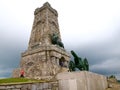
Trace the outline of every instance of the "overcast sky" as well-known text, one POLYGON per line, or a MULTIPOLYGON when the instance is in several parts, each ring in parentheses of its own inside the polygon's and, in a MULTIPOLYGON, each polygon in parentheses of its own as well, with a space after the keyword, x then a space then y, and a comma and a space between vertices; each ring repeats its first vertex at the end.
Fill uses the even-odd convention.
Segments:
MULTIPOLYGON (((67 51, 70 52, 70 50, 74 50, 79 56, 83 58, 85 57, 87 58, 90 65, 90 71, 101 74, 106 75, 116 75, 117 78, 120 79, 120 40, 119 42, 120 36, 120 0, 67 0, 47 0, 50 3, 52 7, 58 11, 59 17, 58 15, 59 24, 61 35, 61 37, 67 51)), ((13 69, 18 67, 19 66, 20 58, 21 53, 25 51, 27 48, 34 17, 34 10, 38 7, 40 7, 47 1, 45 0, 0 0, 0 78, 5 77, 10 77, 13 69)))

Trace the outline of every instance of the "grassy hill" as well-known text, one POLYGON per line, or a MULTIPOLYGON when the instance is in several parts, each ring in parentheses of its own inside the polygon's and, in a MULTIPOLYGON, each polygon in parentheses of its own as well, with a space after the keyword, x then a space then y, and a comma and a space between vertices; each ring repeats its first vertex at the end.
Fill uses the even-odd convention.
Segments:
POLYGON ((23 83, 27 83, 40 82, 47 82, 44 80, 37 80, 33 79, 21 78, 6 78, 4 79, 0 79, 0 85, 3 84, 1 85, 6 84, 16 84, 23 83))

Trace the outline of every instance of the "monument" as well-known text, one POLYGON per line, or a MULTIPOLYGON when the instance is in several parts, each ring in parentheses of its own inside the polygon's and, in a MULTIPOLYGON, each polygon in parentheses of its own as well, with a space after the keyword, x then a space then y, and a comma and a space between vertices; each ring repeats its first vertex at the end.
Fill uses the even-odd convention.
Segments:
MULTIPOLYGON (((100 90, 104 90, 109 87, 108 86, 107 80, 106 76, 90 72, 88 72, 89 68, 89 63, 88 65, 87 59, 81 60, 74 51, 71 51, 71 53, 74 57, 74 62, 71 62, 70 71, 75 71, 75 68, 77 68, 82 71, 72 72, 65 72, 69 70, 68 65, 70 58, 70 57, 69 53, 67 53, 62 42, 60 33, 59 28, 58 19, 58 14, 56 10, 52 8, 48 2, 46 2, 41 8, 37 8, 34 13, 34 20, 33 24, 30 38, 28 46, 28 49, 24 52, 21 55, 20 67, 14 70, 13 73, 13 77, 19 77, 21 76, 26 78, 41 79, 45 79, 49 80, 49 79, 55 78, 55 83, 59 84, 58 85, 57 89, 53 89, 56 90, 100 90), (20 71, 22 71, 21 75, 20 72, 20 71)), ((37 89, 39 88, 43 88, 46 90, 45 86, 47 86, 51 85, 52 88, 52 84, 49 84, 42 86, 37 84, 37 86, 34 85, 34 82, 31 86, 31 90, 33 90, 32 88, 34 87, 34 90, 39 90, 37 89)), ((25 86, 21 86, 22 87, 28 87, 31 85, 26 86, 27 85, 21 84, 25 86)), ((48 90, 54 90, 52 89, 48 88, 50 89, 48 90)), ((49 83, 51 81, 47 82, 49 83)))
POLYGON ((37 8, 34 12, 34 20, 33 24, 30 38, 28 48, 26 51, 21 54, 20 68, 14 70, 13 73, 13 77, 19 77, 20 75, 20 71, 21 69, 24 70, 25 74, 25 77, 30 78, 40 79, 47 78, 51 78, 57 74, 58 72, 67 71, 68 71, 68 63, 70 59, 70 56, 66 51, 62 42, 60 33, 59 28, 58 19, 58 14, 56 10, 52 8, 48 2, 46 2, 41 8, 37 8))

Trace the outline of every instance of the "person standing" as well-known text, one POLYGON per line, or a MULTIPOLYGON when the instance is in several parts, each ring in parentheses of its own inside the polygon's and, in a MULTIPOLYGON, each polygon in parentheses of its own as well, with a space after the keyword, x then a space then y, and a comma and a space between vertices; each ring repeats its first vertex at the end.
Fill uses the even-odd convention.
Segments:
POLYGON ((20 77, 22 77, 23 79, 24 75, 24 70, 22 68, 20 72, 20 77))

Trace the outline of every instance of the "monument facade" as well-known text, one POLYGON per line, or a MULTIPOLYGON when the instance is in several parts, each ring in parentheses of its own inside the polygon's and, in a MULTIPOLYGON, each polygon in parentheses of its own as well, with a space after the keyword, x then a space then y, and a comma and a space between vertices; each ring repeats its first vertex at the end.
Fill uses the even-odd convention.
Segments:
POLYGON ((58 14, 56 10, 52 8, 50 4, 47 1, 41 8, 37 8, 34 12, 34 20, 33 24, 30 38, 28 48, 26 51, 21 54, 20 68, 14 70, 13 75, 13 77, 19 77, 20 71, 22 68, 25 72, 25 77, 32 78, 40 79, 45 78, 50 78, 54 76, 59 72, 66 71, 68 70, 68 63, 70 59, 70 56, 66 51, 62 42, 60 33, 59 29, 58 18, 58 14))

